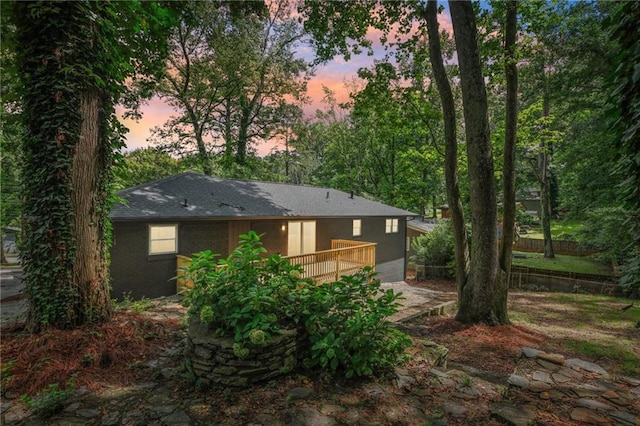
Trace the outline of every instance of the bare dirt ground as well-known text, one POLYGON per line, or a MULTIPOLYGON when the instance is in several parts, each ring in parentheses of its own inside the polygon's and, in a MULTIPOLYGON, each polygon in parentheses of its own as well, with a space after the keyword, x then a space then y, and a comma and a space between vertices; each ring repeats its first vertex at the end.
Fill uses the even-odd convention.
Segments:
MULTIPOLYGON (((288 393, 293 387, 314 389, 314 402, 318 408, 339 406, 346 410, 337 424, 431 424, 412 420, 412 405, 406 401, 417 396, 397 388, 393 373, 372 379, 351 381, 302 372, 249 390, 199 390, 181 375, 161 374, 157 369, 145 368, 149 361, 175 353, 170 362, 176 367, 182 362, 179 349, 185 335, 184 323, 175 315, 157 315, 161 307, 156 306, 141 314, 130 310, 121 312, 108 324, 64 332, 54 331, 28 336, 18 326, 2 329, 2 400, 14 400, 25 392, 31 395, 53 383, 64 383, 73 378, 76 387, 86 388, 91 392, 129 388, 135 383, 161 381, 175 398, 196 398, 201 409, 202 424, 249 424, 266 405, 276 412, 289 410, 295 403, 288 393), (359 417, 351 422, 348 417, 352 407, 358 407, 359 417)), ((570 340, 590 342, 596 347, 633 341, 630 351, 640 360, 640 329, 633 327, 640 318, 640 309, 628 309, 628 322, 615 322, 589 314, 572 302, 571 295, 559 300, 543 293, 511 293, 509 303, 513 324, 506 326, 462 325, 451 316, 417 318, 400 327, 415 338, 427 338, 448 348, 449 368, 473 371, 474 375, 507 389, 501 397, 515 405, 533 403, 531 393, 507 386, 506 380, 522 361, 521 350, 524 346, 596 362, 614 375, 622 374, 640 379, 640 370, 632 355, 626 367, 612 353, 595 351, 592 357, 567 344, 570 340)), ((457 403, 467 407, 463 417, 443 413, 442 408, 452 396, 434 389, 421 396, 420 412, 430 418, 443 418, 443 424, 503 425, 490 414, 482 395, 457 403)), ((561 401, 550 400, 538 408, 538 423, 552 425, 581 424, 571 422, 561 401)), ((593 305, 594 312, 619 311, 631 302, 623 299, 598 299, 593 305)), ((455 299, 455 283, 448 281, 428 281, 409 284, 440 291, 455 299)), ((430 366, 412 360, 409 364, 416 380, 429 376, 430 366)))

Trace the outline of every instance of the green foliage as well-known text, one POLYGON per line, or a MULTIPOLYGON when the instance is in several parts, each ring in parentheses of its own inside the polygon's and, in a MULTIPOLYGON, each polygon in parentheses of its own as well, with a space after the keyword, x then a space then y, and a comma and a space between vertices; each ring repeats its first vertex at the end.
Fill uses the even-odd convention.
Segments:
POLYGON ((183 163, 157 148, 148 148, 144 149, 137 149, 125 154, 116 169, 115 186, 118 189, 126 188, 174 175, 187 170, 187 163, 183 163))
POLYGON ((200 252, 194 256, 191 264, 185 271, 187 279, 193 280, 194 287, 185 298, 184 302, 189 308, 189 315, 198 317, 221 335, 232 335, 238 345, 237 355, 243 355, 243 346, 247 344, 258 344, 283 327, 295 326, 301 324, 304 302, 314 287, 313 281, 301 278, 301 269, 299 265, 291 265, 288 260, 276 254, 264 259, 260 256, 266 252, 261 243, 260 238, 253 230, 247 234, 240 236, 240 245, 226 258, 215 262, 216 255, 209 251, 200 252))
POLYGON ((265 251, 258 235, 252 231, 240 237, 240 244, 228 258, 216 261, 217 256, 208 250, 193 256, 191 267, 185 268, 185 278, 193 280, 195 286, 184 299, 190 316, 196 316, 216 333, 234 338, 233 352, 239 359, 248 356, 250 345, 259 345, 283 327, 305 328, 311 341, 311 348, 307 361, 309 367, 316 366, 331 372, 342 369, 348 377, 373 375, 379 370, 397 364, 410 341, 407 336, 394 329, 386 318, 397 312, 399 295, 390 290, 382 291, 370 267, 353 276, 343 276, 341 281, 317 286, 311 279, 301 279, 302 268, 275 254, 263 260, 261 256, 265 251))
POLYGON ((346 377, 371 376, 380 370, 389 368, 397 364, 411 341, 405 334, 395 329, 386 318, 396 313, 401 295, 390 289, 384 291, 380 289, 380 281, 374 278, 375 273, 369 267, 352 276, 342 276, 341 281, 319 285, 311 298, 305 323, 312 342, 310 357, 306 361, 307 366, 318 366, 327 371, 334 372, 339 369, 344 370, 346 377))
POLYGON ((440 224, 430 232, 421 235, 415 238, 412 242, 412 247, 416 253, 411 260, 424 265, 425 267, 432 266, 445 267, 449 266, 454 259, 455 251, 452 230, 451 222, 447 221, 440 224))
POLYGON ((615 72, 613 73, 614 87, 610 97, 610 102, 613 106, 613 127, 619 138, 617 171, 624 177, 618 188, 620 200, 623 204, 627 213, 626 229, 632 235, 634 247, 630 249, 623 273, 625 274, 621 282, 628 288, 640 292, 640 190, 640 127, 638 118, 640 114, 640 96, 637 89, 639 76, 638 67, 640 60, 640 34, 637 29, 637 23, 640 18, 640 4, 636 2, 622 2, 615 5, 616 9, 610 21, 611 39, 618 43, 615 72))
POLYGON ((108 214, 111 204, 112 169, 119 156, 118 151, 123 146, 122 129, 116 119, 115 106, 127 91, 126 78, 144 75, 154 60, 160 60, 162 48, 156 49, 160 43, 150 43, 147 35, 160 35, 167 20, 167 11, 154 2, 101 3, 97 2, 15 2, 13 13, 16 30, 15 54, 19 70, 22 113, 25 127, 22 146, 23 161, 22 181, 24 241, 21 250, 26 294, 29 302, 28 327, 33 330, 54 326, 64 328, 107 318, 110 313, 107 262, 110 227, 108 214), (93 212, 88 226, 97 236, 88 237, 77 222, 82 202, 83 209, 93 212), (86 156, 95 167, 90 177, 79 178, 86 156), (83 132, 95 135, 95 140, 87 142, 80 136, 83 132), (78 201, 85 193, 89 191, 92 198, 78 201), (89 190, 73 187, 80 184, 90 186, 89 190), (83 259, 97 259, 94 265, 83 259))
POLYGON ((60 389, 59 384, 57 383, 50 384, 47 388, 39 392, 32 398, 26 395, 22 395, 21 399, 33 413, 41 417, 45 418, 49 417, 62 409, 65 403, 74 391, 75 387, 73 381, 68 381, 65 389, 60 389))
POLYGON ((612 262, 623 263, 633 248, 633 238, 629 233, 626 224, 628 217, 628 213, 625 209, 618 207, 605 208, 595 209, 589 212, 584 223, 584 228, 576 234, 580 245, 597 250, 601 259, 608 262, 612 262))
POLYGON ((124 293, 123 296, 123 300, 119 301, 115 300, 113 301, 116 307, 120 309, 127 310, 129 309, 139 313, 145 312, 147 310, 152 306, 151 300, 144 297, 138 300, 134 300, 130 297, 130 293, 124 293))

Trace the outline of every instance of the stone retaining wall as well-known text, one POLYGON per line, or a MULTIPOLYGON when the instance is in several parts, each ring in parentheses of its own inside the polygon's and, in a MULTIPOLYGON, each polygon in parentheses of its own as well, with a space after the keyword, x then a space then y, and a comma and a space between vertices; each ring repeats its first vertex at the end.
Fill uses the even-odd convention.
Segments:
POLYGON ((264 343, 260 345, 247 344, 246 348, 250 350, 246 357, 239 358, 233 351, 234 339, 226 337, 216 337, 211 329, 196 317, 192 317, 189 322, 186 357, 191 361, 191 366, 195 375, 202 380, 204 385, 214 384, 235 387, 244 387, 282 375, 292 370, 298 366, 302 356, 306 341, 303 335, 296 330, 280 330, 278 335, 274 335, 264 343))

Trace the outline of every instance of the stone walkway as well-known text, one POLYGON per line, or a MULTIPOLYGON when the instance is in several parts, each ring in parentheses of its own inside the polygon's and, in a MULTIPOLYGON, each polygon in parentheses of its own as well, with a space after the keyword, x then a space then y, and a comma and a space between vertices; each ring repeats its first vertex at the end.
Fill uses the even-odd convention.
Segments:
MULTIPOLYGON (((578 359, 565 359, 561 354, 547 354, 532 348, 522 348, 522 356, 514 372, 508 377, 493 377, 471 367, 460 365, 447 365, 445 349, 424 340, 408 365, 397 369, 391 380, 368 381, 346 386, 336 383, 325 384, 307 381, 297 381, 283 392, 277 392, 266 385, 257 390, 233 391, 226 394, 231 402, 218 405, 225 391, 219 389, 216 400, 205 392, 199 393, 189 386, 180 385, 182 370, 173 350, 145 363, 154 380, 95 392, 83 388, 77 389, 62 411, 46 421, 31 415, 16 398, 2 401, 2 425, 99 425, 104 426, 127 425, 209 425, 213 424, 290 425, 369 425, 374 424, 415 425, 524 425, 543 424, 640 426, 640 380, 612 376, 598 365, 578 359), (248 407, 242 400, 258 398, 256 405, 248 407)), ((184 315, 184 308, 174 302, 157 305, 149 314, 158 318, 184 315)), ((425 314, 431 312, 435 306, 423 305, 425 314)))

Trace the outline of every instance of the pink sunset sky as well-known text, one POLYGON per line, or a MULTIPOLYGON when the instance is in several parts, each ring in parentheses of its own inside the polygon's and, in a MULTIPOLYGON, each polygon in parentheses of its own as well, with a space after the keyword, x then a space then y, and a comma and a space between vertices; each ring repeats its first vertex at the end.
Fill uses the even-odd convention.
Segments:
MULTIPOLYGON (((367 36, 374 44, 374 56, 363 54, 353 57, 347 62, 341 57, 337 57, 325 64, 317 66, 315 74, 308 82, 307 93, 311 103, 303 106, 306 117, 313 117, 316 111, 324 108, 322 101, 324 95, 322 87, 326 87, 335 93, 338 102, 345 102, 349 100, 348 88, 345 83, 350 83, 357 78, 357 71, 361 68, 371 67, 376 59, 383 59, 384 51, 380 46, 378 34, 372 29, 367 36)), ((129 130, 125 137, 126 141, 126 151, 149 146, 151 144, 147 140, 151 134, 151 128, 164 124, 171 116, 177 114, 174 109, 159 98, 155 97, 140 109, 143 115, 141 119, 137 121, 130 119, 121 119, 121 121, 129 130)), ((439 14, 440 29, 452 33, 452 26, 449 13, 439 14)), ((258 155, 266 155, 273 147, 272 143, 267 142, 257 146, 258 155)), ((304 50, 310 51, 310 48, 305 46, 299 52, 302 57, 313 56, 304 50)), ((123 111, 121 107, 116 110, 120 116, 123 111)))

